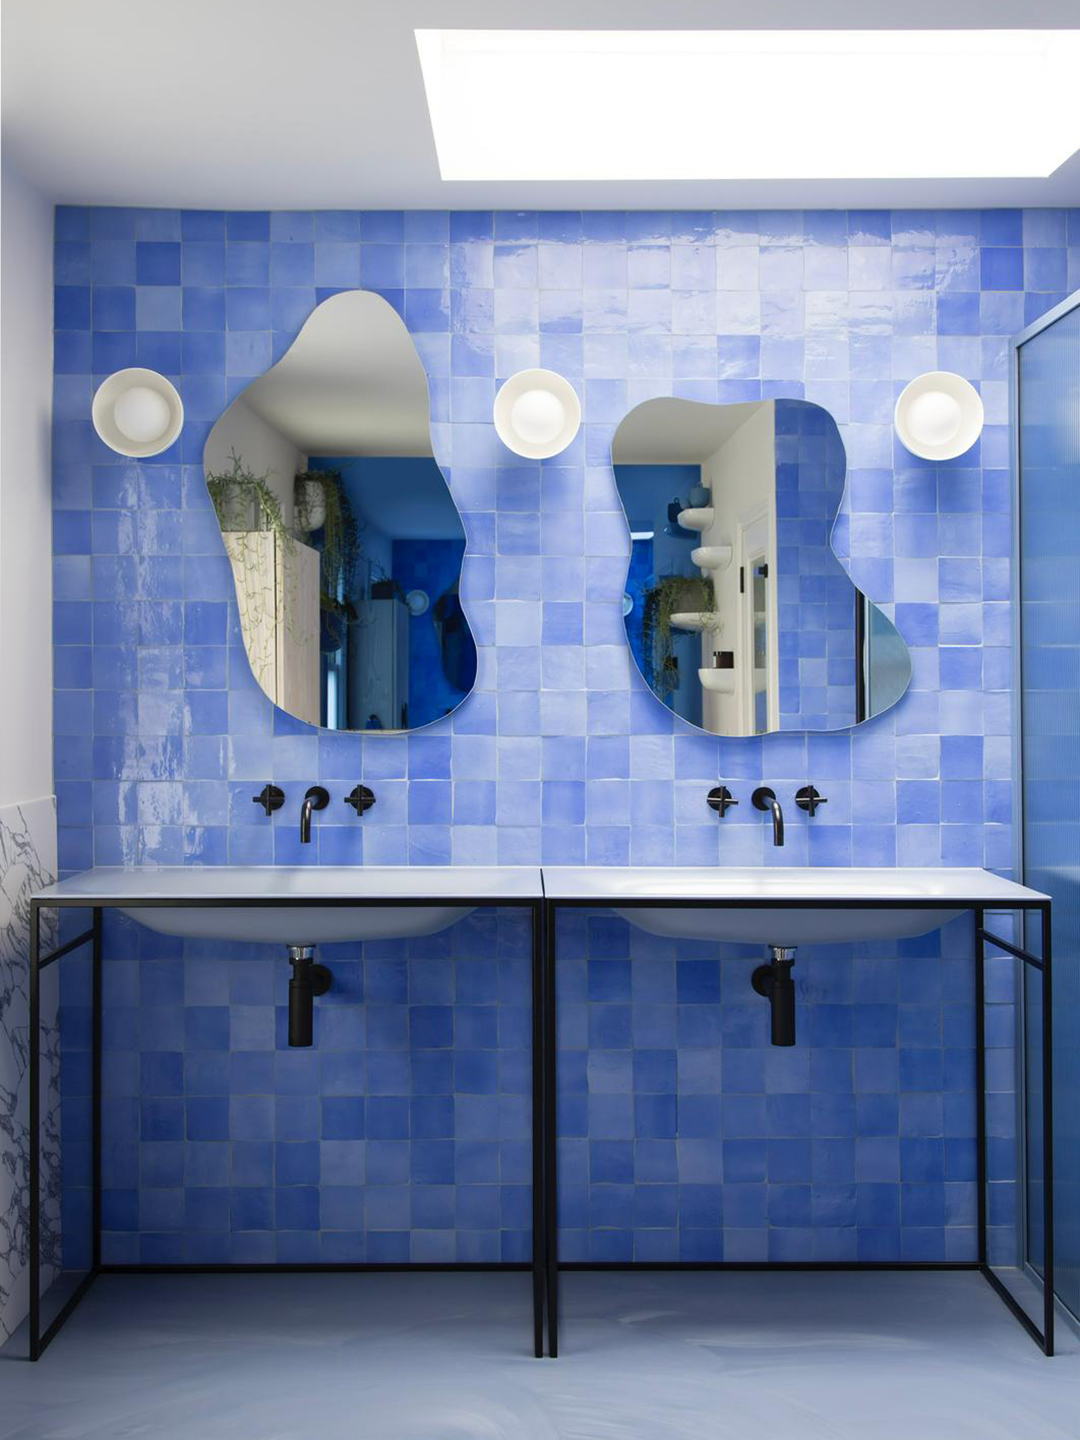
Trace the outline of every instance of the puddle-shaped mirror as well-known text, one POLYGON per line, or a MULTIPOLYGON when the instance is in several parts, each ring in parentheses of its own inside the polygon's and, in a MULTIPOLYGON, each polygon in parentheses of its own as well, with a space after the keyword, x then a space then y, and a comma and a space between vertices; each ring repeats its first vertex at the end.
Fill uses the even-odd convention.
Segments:
POLYGON ((452 711, 473 688, 477 651, 458 596, 466 534, 431 449, 427 382, 423 366, 403 321, 381 296, 360 290, 332 296, 315 309, 286 355, 238 397, 211 430, 204 452, 204 470, 233 571, 245 648, 257 681, 275 704, 301 720, 333 729, 398 731, 422 726, 452 711))
POLYGON ((857 590, 832 549, 832 534, 845 486, 845 452, 836 424, 826 410, 804 401, 781 400, 719 405, 658 398, 639 405, 619 424, 613 443, 614 473, 633 541, 623 611, 631 651, 650 689, 677 715, 715 735, 744 736, 779 731, 841 729, 857 724, 895 705, 909 683, 912 669, 908 649, 889 619, 857 590))

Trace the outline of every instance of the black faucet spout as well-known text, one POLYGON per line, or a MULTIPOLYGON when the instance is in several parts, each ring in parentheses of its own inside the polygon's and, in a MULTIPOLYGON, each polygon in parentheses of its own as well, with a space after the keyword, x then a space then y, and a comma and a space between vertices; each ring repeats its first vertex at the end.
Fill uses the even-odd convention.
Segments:
POLYGON ((773 845, 781 848, 784 844, 784 821, 781 807, 773 790, 769 787, 761 786, 754 790, 752 797, 752 803, 758 810, 771 812, 773 824, 773 845))
POLYGON ((330 798, 328 792, 324 787, 315 785, 309 788, 302 804, 300 822, 300 842, 306 844, 311 842, 311 816, 313 810, 321 810, 327 806, 330 798))

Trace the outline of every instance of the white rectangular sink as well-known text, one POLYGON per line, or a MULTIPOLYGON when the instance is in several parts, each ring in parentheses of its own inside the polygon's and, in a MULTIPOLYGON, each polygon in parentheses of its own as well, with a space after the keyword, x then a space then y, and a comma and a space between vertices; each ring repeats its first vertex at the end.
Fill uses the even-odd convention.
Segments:
POLYGON ((722 867, 669 868, 649 867, 543 867, 546 896, 551 899, 610 906, 633 925, 652 934, 678 938, 783 946, 895 939, 925 934, 974 907, 998 908, 1045 899, 1039 893, 976 868, 722 867), (678 902, 697 902, 683 908, 678 902))
POLYGON ((41 890, 40 902, 110 904, 158 932, 187 937, 303 945, 427 935, 449 926, 479 905, 521 904, 541 898, 612 907, 641 930, 669 937, 786 946, 900 938, 922 934, 975 907, 1002 909, 1046 900, 1039 892, 974 868, 704 867, 542 867, 506 866, 223 867, 94 868, 41 890), (242 899, 260 904, 229 904, 242 899))
POLYGON ((543 891, 538 867, 306 867, 223 867, 94 868, 37 892, 40 902, 109 904, 158 933, 190 938, 308 945, 429 935, 448 927, 480 904, 512 904, 539 898, 543 891), (235 900, 263 901, 259 904, 229 905, 235 900))

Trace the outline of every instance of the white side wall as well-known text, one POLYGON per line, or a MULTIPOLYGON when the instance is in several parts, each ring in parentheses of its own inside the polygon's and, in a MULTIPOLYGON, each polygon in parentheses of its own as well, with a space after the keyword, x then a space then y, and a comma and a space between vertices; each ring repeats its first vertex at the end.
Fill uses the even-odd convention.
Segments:
MULTIPOLYGON (((0 298, 0 673, 3 677, 3 702, 0 706, 0 1342, 21 1322, 28 1306, 29 1141, 29 1080, 26 1050, 28 1015, 28 922, 32 892, 55 879, 57 842, 52 753, 51 460, 53 208, 4 157, 0 204, 2 291, 0 298)), ((59 1138, 59 1053, 56 1020, 58 966, 46 972, 42 983, 43 1194, 58 1194, 59 1138)), ((61 1261, 59 1205, 48 1199, 41 1211, 42 1282, 47 1287, 61 1261)), ((46 947, 54 943, 54 927, 49 919, 42 935, 46 947)))
POLYGON ((295 475, 306 466, 306 459, 293 442, 272 427, 248 405, 241 395, 229 408, 213 428, 207 440, 204 455, 204 468, 216 474, 231 470, 230 451, 240 457, 246 468, 256 475, 267 475, 267 484, 279 500, 285 525, 291 528, 293 521, 293 496, 295 475))
POLYGON ((53 792, 52 735, 51 501, 52 285, 53 208, 4 158, 2 185, 2 311, 0 315, 0 587, 0 666, 6 698, 0 709, 0 807, 46 797, 53 792))

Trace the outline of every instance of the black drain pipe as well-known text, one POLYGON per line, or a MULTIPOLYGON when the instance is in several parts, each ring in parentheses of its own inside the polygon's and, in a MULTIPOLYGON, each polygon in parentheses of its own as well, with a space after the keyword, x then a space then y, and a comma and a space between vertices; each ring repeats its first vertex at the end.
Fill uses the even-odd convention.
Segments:
POLYGON ((791 972, 794 964, 795 947, 772 946, 773 962, 757 968, 752 975, 752 985, 755 991, 769 1000, 771 1009, 771 1045, 789 1047, 796 1044, 795 1001, 795 987, 791 972))
POLYGON ((313 997, 324 994, 330 989, 332 978, 329 968, 313 962, 314 946, 288 946, 288 956, 293 972, 289 985, 289 1008, 288 1043, 290 1047, 310 1047, 313 1042, 313 997))

